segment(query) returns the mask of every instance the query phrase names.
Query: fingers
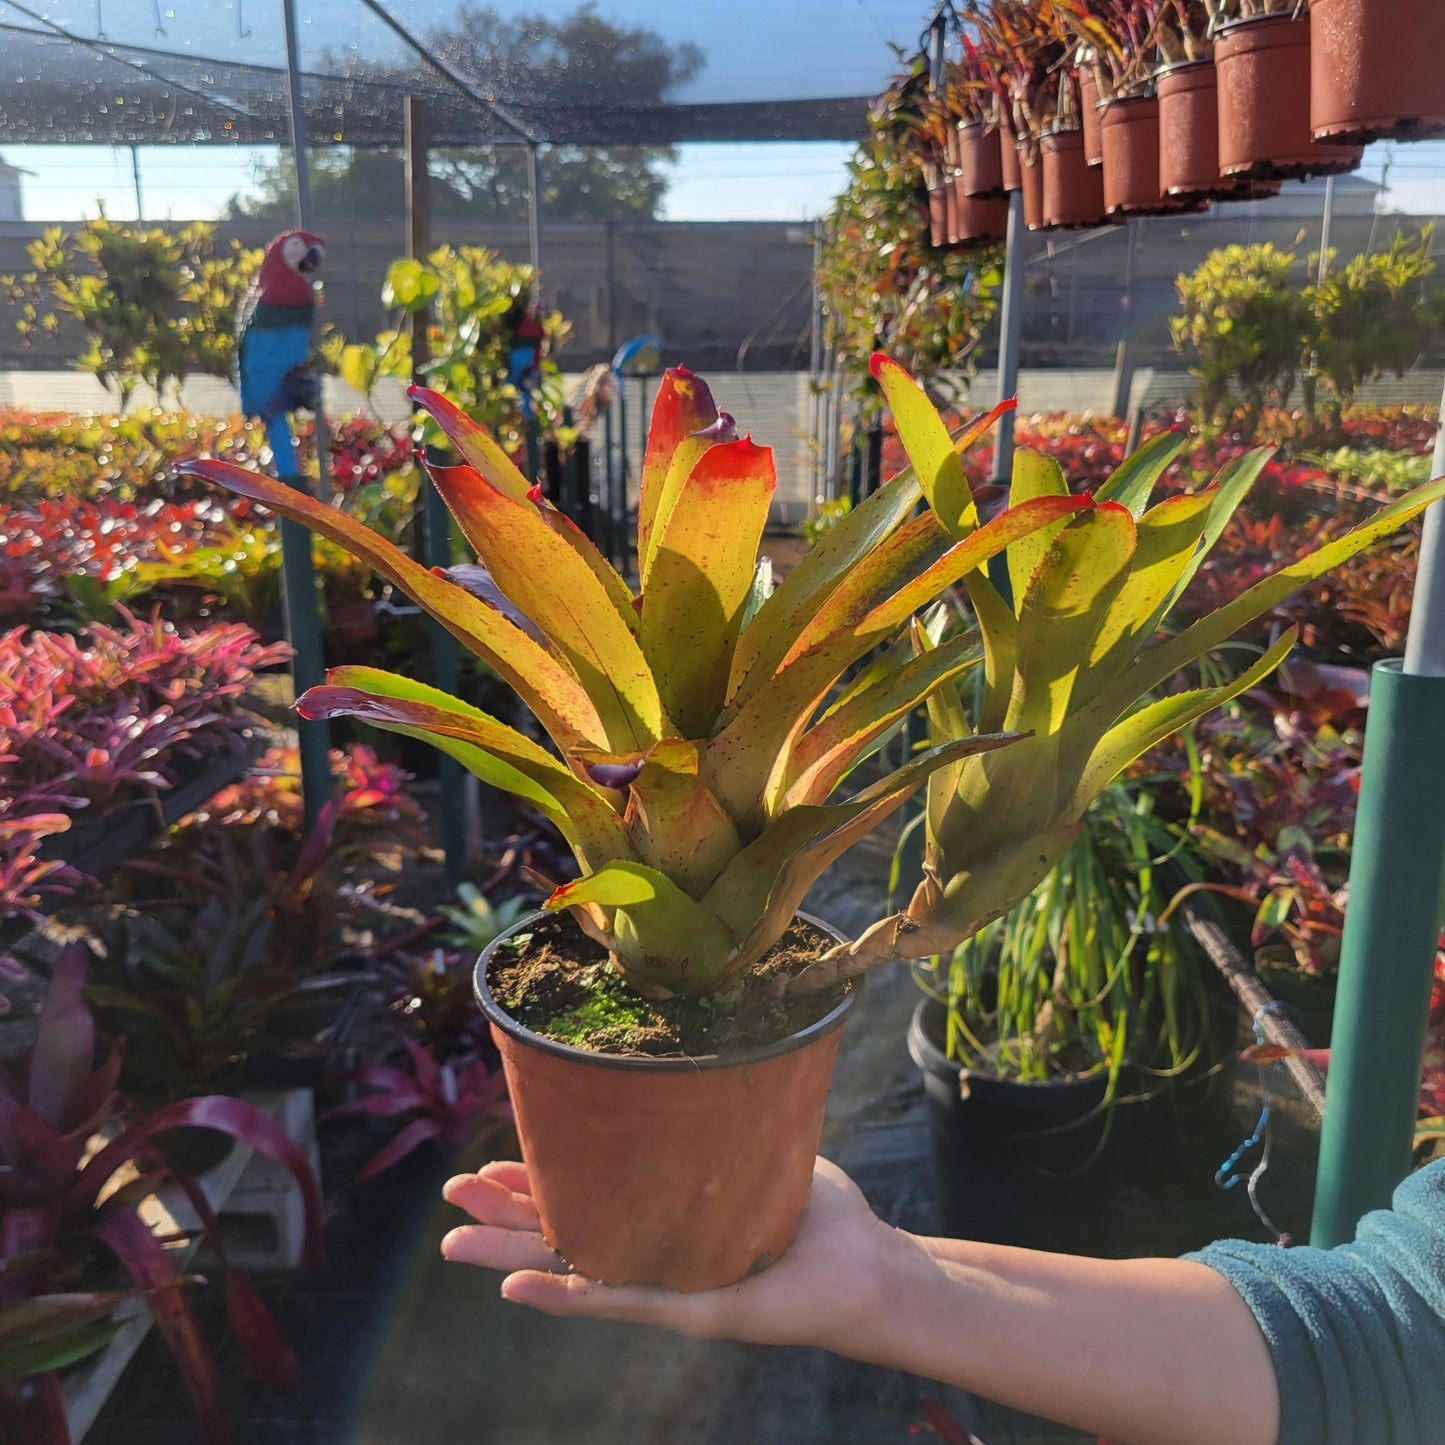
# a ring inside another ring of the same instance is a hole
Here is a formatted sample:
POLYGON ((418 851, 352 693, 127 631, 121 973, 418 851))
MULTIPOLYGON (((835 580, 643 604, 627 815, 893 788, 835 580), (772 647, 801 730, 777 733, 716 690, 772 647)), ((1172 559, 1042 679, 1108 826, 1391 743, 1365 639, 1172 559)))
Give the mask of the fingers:
POLYGON ((442 1240, 441 1253, 448 1261, 461 1262, 510 1273, 518 1270, 563 1271, 567 1266, 536 1230, 509 1229, 485 1225, 467 1225, 451 1230, 442 1240))
POLYGON ((600 1318, 660 1326, 701 1338, 710 1338, 724 1332, 724 1314, 730 1290, 685 1294, 658 1286, 636 1285, 609 1286, 575 1274, 562 1274, 528 1269, 508 1275, 501 1287, 502 1298, 555 1316, 600 1318))
MULTIPOLYGON (((528 1192, 520 1192, 505 1181, 517 1179, 511 1172, 495 1170, 494 1166, 489 1166, 476 1174, 455 1176, 443 1186, 442 1194, 446 1201, 466 1211, 479 1223, 509 1230, 540 1232, 539 1214, 528 1192)), ((520 1182, 525 1185, 526 1177, 523 1169, 520 1182)))

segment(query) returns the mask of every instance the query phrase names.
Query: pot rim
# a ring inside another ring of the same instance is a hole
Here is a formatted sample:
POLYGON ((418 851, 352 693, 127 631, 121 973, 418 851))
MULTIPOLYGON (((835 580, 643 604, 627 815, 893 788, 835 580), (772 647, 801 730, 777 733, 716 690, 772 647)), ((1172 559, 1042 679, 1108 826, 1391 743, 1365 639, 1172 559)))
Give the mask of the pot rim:
POLYGON ((968 1079, 984 1079, 1023 1090, 1068 1089, 1082 1089, 1088 1086, 1097 1087, 1100 1077, 1100 1070, 1084 1074, 1070 1074, 1038 1080, 1007 1079, 998 1074, 979 1069, 972 1069, 948 1058, 930 1037, 924 1022, 925 1013, 932 1007, 942 1007, 938 1000, 926 995, 919 1001, 911 1017, 907 1037, 908 1052, 919 1069, 937 1075, 956 1075, 961 1082, 968 1079))
POLYGON ((1213 55, 1203 58, 1179 61, 1161 66, 1154 72, 1154 78, 1156 82, 1161 79, 1185 71, 1217 66, 1213 55))
POLYGON ((1107 118, 1109 112, 1116 108, 1123 108, 1146 102, 1157 104, 1158 97, 1153 85, 1145 92, 1099 100, 1095 106, 1101 120, 1107 118))
POLYGON ((1304 10, 1297 14, 1286 11, 1267 14, 1235 17, 1222 22, 1214 29, 1214 38, 1218 40, 1233 31, 1254 27, 1262 27, 1272 23, 1303 24, 1308 25, 1308 11, 1304 10))
MULTIPOLYGON (((512 936, 552 916, 539 908, 495 937, 482 951, 473 970, 474 996, 488 1021, 531 1049, 582 1065, 644 1073, 690 1073, 752 1065, 798 1050, 841 1027, 863 993, 863 978, 860 974, 849 980, 848 992, 828 1013, 805 1028, 774 1043, 729 1056, 705 1055, 666 1058, 599 1053, 556 1041, 531 1030, 511 1017, 490 992, 485 973, 496 950, 512 936)), ((793 916, 819 929, 839 943, 849 942, 836 928, 812 914, 799 910, 793 916)))

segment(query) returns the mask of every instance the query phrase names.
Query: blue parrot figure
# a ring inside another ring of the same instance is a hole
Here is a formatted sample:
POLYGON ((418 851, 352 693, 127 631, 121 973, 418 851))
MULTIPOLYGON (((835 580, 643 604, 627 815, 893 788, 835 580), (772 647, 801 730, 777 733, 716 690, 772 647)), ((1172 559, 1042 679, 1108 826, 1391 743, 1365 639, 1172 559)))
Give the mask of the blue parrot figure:
POLYGON ((306 230, 291 230, 278 235, 267 245, 258 274, 240 309, 237 326, 238 381, 243 414, 262 420, 279 477, 296 476, 297 464, 288 413, 299 408, 316 412, 320 403, 320 382, 308 366, 315 301, 311 278, 325 261, 325 246, 321 238, 306 230))

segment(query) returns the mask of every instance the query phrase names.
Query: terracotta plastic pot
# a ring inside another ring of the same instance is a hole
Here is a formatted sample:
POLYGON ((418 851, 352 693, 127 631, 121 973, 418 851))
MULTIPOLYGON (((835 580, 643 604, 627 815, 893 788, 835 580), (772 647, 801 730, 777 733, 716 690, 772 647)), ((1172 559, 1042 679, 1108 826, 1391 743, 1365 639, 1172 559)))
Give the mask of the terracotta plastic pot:
MULTIPOLYGON (((491 994, 486 975, 499 947, 546 916, 539 912, 506 931, 483 952, 475 970, 475 990, 500 1054, 545 1239, 578 1271, 607 1282, 656 1282, 692 1292, 732 1284, 787 1250, 808 1195, 840 1031, 861 992, 858 987, 816 1023, 780 1043, 723 1061, 716 1058, 658 1059, 595 1054, 541 1037, 508 1017, 491 994)), ((801 913, 799 917, 841 942, 841 935, 801 913)))
POLYGON ((1006 192, 1020 191, 1023 186, 1022 170, 1018 148, 1011 133, 1005 129, 1001 129, 1001 166, 1003 185, 1006 192))
POLYGON ((1096 78, 1092 68, 1085 67, 1077 72, 1085 157, 1088 165, 1097 167, 1103 165, 1103 145, 1099 109, 1099 98, 1096 78))
POLYGON ((1042 224, 1045 229, 1095 226, 1105 222, 1102 171, 1088 165, 1085 156, 1085 142, 1082 130, 1067 130, 1044 134, 1040 143, 1042 162, 1042 224))
POLYGON ((1006 239, 1009 204, 1005 195, 989 198, 971 197, 963 193, 961 177, 955 181, 955 211, 957 222, 957 242, 961 245, 977 247, 1002 242, 1006 239))
POLYGON ((1220 170, 1223 175, 1290 178, 1347 172, 1358 167, 1362 154, 1361 148, 1314 143, 1310 128, 1310 23, 1308 15, 1275 14, 1233 22, 1219 29, 1214 50, 1218 84, 1218 130, 1220 170))
POLYGON ((1107 215, 1154 214, 1175 209, 1162 201, 1159 176, 1159 111, 1157 98, 1151 95, 1125 98, 1108 103, 1101 112, 1104 155, 1103 180, 1105 210, 1107 215))
POLYGON ((1024 199, 1024 216, 1028 230, 1039 230, 1043 223, 1043 170, 1041 152, 1036 148, 1031 153, 1021 144, 1017 150, 1022 180, 1021 187, 1024 199))
POLYGON ((1226 198, 1238 195, 1242 184, 1238 179, 1222 177, 1219 171, 1217 74, 1213 60, 1203 60, 1170 67, 1159 72, 1156 83, 1159 112, 1159 185, 1164 195, 1226 198))
POLYGON ((928 196, 930 242, 936 248, 943 248, 947 243, 947 197, 945 193, 948 188, 942 185, 937 185, 929 187, 928 196))
POLYGON ((1445 133, 1445 7, 1436 0, 1313 0, 1310 12, 1312 36, 1310 126, 1315 137, 1358 143, 1384 138, 1415 139, 1445 133))
POLYGON ((987 129, 982 121, 959 126, 960 177, 961 195, 966 198, 996 198, 1005 195, 1000 131, 997 126, 987 129))

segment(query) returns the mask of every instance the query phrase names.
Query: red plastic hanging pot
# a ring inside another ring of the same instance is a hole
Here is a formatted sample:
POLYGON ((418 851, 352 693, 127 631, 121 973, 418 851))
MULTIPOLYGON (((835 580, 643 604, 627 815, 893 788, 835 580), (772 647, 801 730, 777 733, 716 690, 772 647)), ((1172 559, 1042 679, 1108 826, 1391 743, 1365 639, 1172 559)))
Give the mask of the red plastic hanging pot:
POLYGON ((931 245, 936 248, 943 248, 947 243, 947 197, 945 193, 948 188, 941 184, 929 186, 928 193, 928 205, 930 236, 931 245))
POLYGON ((1082 129, 1047 132, 1040 140, 1042 172, 1042 226, 1046 229, 1097 226, 1105 221, 1102 169, 1089 166, 1086 159, 1086 144, 1082 129))
POLYGON ((1231 198, 1241 193, 1240 180, 1222 177, 1219 170, 1217 73, 1213 60, 1200 60, 1169 67, 1159 72, 1155 81, 1159 112, 1159 183, 1162 194, 1179 197, 1231 198))
POLYGON ((1436 0, 1314 0, 1311 9, 1311 126, 1314 138, 1359 143, 1388 138, 1413 140, 1445 133, 1445 7, 1436 0))
POLYGON ((958 126, 961 194, 966 198, 996 198, 1005 195, 1000 127, 996 125, 989 129, 982 120, 958 126))
POLYGON ((1310 127, 1311 26, 1309 16, 1280 13, 1231 22, 1219 30, 1214 51, 1218 83, 1218 127, 1220 171, 1225 176, 1289 178, 1342 173, 1356 169, 1363 153, 1359 147, 1315 143, 1310 127))
POLYGON ((1123 98, 1106 104, 1101 111, 1104 204, 1106 215, 1151 214, 1172 208, 1162 204, 1159 177, 1159 113, 1157 97, 1150 95, 1123 98))
POLYGON ((1077 70, 1085 158, 1088 165, 1096 167, 1103 165, 1103 146, 1097 83, 1093 68, 1087 66, 1077 70))
POLYGON ((957 241, 959 245, 977 247, 1003 242, 1006 238, 1009 204, 1006 196, 978 197, 966 195, 963 190, 963 181, 961 176, 954 180, 954 201, 957 229, 957 241))
POLYGON ((1020 191, 1023 186, 1022 170, 1019 151, 1012 133, 1006 128, 1001 128, 1001 165, 1003 185, 1006 192, 1020 191))
POLYGON ((1039 230, 1043 223, 1043 171, 1041 154, 1035 142, 1029 141, 1020 144, 1017 151, 1021 172, 1025 222, 1029 230, 1039 230))

